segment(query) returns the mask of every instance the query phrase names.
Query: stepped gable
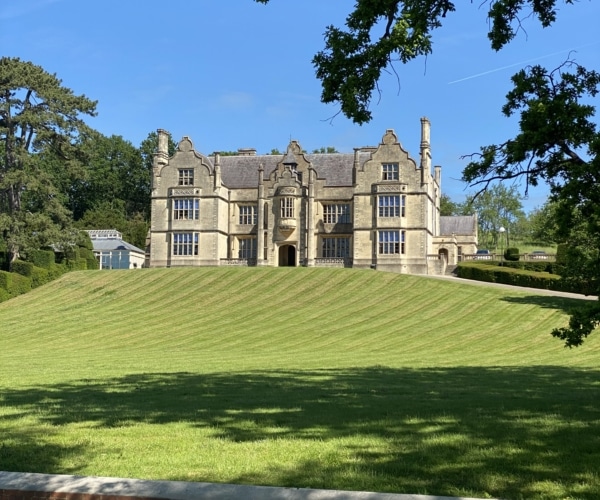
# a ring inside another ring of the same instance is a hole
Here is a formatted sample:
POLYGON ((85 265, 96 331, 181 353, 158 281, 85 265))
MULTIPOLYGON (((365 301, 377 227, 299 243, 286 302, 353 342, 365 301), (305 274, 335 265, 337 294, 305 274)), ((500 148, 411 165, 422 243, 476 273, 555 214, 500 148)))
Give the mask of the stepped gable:
MULTIPOLYGON (((258 168, 262 164, 264 168, 264 176, 266 180, 277 167, 277 164, 283 160, 284 155, 240 155, 238 156, 220 156, 221 173, 223 184, 229 188, 256 188, 258 184, 258 168)), ((327 187, 352 186, 352 170, 354 162, 354 154, 333 153, 331 154, 305 154, 304 156, 312 165, 316 172, 318 179, 325 179, 327 187)), ((361 168, 370 157, 370 152, 360 152, 359 158, 361 168)), ((215 157, 211 156, 211 161, 214 165, 215 157)))

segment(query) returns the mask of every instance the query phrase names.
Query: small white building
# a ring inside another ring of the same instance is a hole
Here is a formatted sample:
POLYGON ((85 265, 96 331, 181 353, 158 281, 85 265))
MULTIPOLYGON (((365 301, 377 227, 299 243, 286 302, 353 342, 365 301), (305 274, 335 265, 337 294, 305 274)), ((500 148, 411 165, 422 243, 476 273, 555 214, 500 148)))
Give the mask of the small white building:
POLYGON ((145 256, 145 252, 137 247, 124 241, 120 232, 114 229, 108 230, 87 230, 93 245, 93 253, 98 260, 100 269, 134 269, 143 267, 145 256))

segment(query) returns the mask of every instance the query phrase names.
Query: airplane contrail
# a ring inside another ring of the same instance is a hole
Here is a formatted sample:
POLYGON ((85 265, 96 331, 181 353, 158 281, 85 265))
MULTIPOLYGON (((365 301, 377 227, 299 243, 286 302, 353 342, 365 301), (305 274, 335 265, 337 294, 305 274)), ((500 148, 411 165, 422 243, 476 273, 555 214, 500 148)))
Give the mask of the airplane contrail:
POLYGON ((483 76, 500 71, 532 62, 538 60, 545 58, 572 51, 600 43, 600 41, 590 43, 570 49, 567 49, 552 53, 544 55, 538 57, 515 63, 505 66, 497 68, 480 73, 456 80, 448 82, 449 85, 465 81, 483 76))

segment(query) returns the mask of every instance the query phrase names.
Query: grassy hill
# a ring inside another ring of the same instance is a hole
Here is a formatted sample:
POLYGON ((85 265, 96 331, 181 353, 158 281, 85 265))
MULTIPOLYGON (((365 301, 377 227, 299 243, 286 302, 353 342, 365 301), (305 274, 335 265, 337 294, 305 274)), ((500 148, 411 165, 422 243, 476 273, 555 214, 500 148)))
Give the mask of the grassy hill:
POLYGON ((198 268, 127 271, 76 271, 32 292, 0 304, 0 469, 147 478, 227 482, 472 496, 576 498, 593 498, 600 493, 599 460, 600 338, 593 336, 578 350, 566 350, 548 332, 566 322, 566 312, 578 301, 545 295, 373 271, 313 269, 198 268))

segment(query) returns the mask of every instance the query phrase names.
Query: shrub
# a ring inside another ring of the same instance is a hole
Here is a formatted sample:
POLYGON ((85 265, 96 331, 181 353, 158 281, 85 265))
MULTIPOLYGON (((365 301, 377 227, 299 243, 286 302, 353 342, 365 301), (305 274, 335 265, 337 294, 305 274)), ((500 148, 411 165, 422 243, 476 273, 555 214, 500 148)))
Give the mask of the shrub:
POLYGON ((19 274, 27 277, 31 277, 34 267, 33 263, 20 260, 14 260, 11 265, 11 272, 19 274))
POLYGON ((93 253, 93 251, 89 249, 80 247, 79 252, 80 259, 86 260, 87 264, 86 269, 99 269, 99 264, 93 253))
POLYGON ((31 290, 31 279, 26 276, 19 274, 15 273, 11 273, 11 282, 8 291, 11 297, 14 297, 26 293, 31 290))
POLYGON ((519 261, 520 253, 519 254, 519 249, 514 247, 510 247, 505 250, 504 255, 504 259, 507 261, 519 261))
POLYGON ((80 231, 78 237, 80 238, 77 242, 77 246, 81 248, 84 248, 88 250, 93 250, 93 244, 89 235, 86 231, 80 231))
POLYGON ((0 270, 7 271, 9 270, 9 266, 10 264, 9 259, 8 252, 4 251, 0 251, 0 270))
POLYGON ((55 254, 53 250, 33 250, 28 253, 28 261, 33 263, 36 267, 40 268, 49 269, 55 262, 55 254))
POLYGON ((460 263, 456 270, 457 275, 462 278, 480 281, 506 284, 524 287, 565 291, 571 291, 579 293, 578 291, 569 289, 568 284, 559 278, 560 276, 550 274, 546 272, 533 271, 507 266, 498 266, 486 264, 470 263, 460 263))
POLYGON ((49 279, 52 280, 56 279, 68 271, 66 264, 53 264, 48 270, 49 275, 49 279))
POLYGON ((31 283, 32 289, 43 285, 51 281, 48 270, 43 268, 34 266, 32 270, 31 279, 31 283))
POLYGON ((86 270, 88 269, 88 264, 86 259, 76 258, 78 259, 72 259, 67 261, 67 267, 69 271, 86 270))
POLYGON ((563 243, 557 245, 556 258, 556 264, 559 265, 564 265, 567 263, 568 245, 563 243))
POLYGON ((0 289, 2 289, 8 291, 12 283, 12 274, 6 271, 0 271, 0 289))

